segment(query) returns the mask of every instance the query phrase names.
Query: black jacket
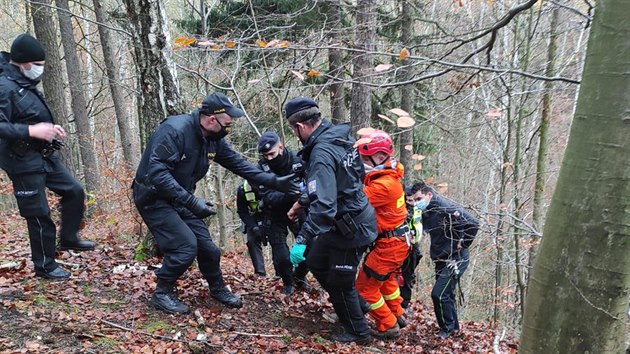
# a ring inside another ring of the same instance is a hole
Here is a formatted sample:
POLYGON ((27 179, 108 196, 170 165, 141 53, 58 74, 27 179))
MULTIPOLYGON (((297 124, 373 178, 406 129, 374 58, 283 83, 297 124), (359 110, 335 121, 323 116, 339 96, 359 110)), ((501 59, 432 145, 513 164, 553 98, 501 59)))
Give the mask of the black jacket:
POLYGON ((323 120, 319 127, 312 133, 300 153, 306 164, 306 189, 310 200, 309 211, 305 222, 299 234, 307 238, 317 237, 334 237, 333 243, 340 248, 349 248, 367 245, 374 241, 377 235, 376 222, 374 211, 363 191, 361 176, 364 172, 363 165, 356 148, 353 147, 354 140, 350 135, 350 124, 333 125, 329 120, 323 120), (335 229, 335 220, 347 213, 353 217, 358 229, 353 239, 344 238, 335 229))
MULTIPOLYGON (((246 231, 260 225, 259 222, 262 222, 262 218, 263 216, 261 212, 252 211, 246 198, 245 193, 243 187, 243 183, 238 187, 236 201, 237 205, 237 213, 239 217, 243 222, 245 226, 245 233, 246 231)), ((254 192, 258 201, 260 201, 260 196, 258 192, 254 192)))
POLYGON ((479 222, 470 213, 460 206, 434 193, 432 198, 429 204, 422 214, 422 219, 424 231, 429 233, 431 241, 430 250, 430 258, 435 261, 453 259, 459 259, 460 253, 457 249, 457 244, 461 239, 463 247, 466 251, 472 243, 479 229, 479 222))
POLYGON ((204 138, 201 131, 199 110, 194 110, 192 113, 170 117, 162 121, 152 136, 143 154, 136 173, 134 184, 134 198, 138 207, 143 207, 139 201, 143 191, 147 187, 153 190, 154 198, 147 198, 150 202, 157 201, 180 204, 187 199, 194 193, 197 182, 204 177, 209 168, 209 163, 213 160, 222 166, 236 174, 257 184, 275 184, 275 175, 264 172, 246 160, 243 156, 238 153, 223 139, 215 141, 204 138))
MULTIPOLYGON (((263 209, 265 218, 270 220, 270 222, 280 224, 286 226, 291 223, 286 214, 297 200, 299 195, 280 192, 264 186, 259 187, 261 199, 263 200, 263 209)), ((287 159, 285 165, 277 171, 272 169, 266 159, 260 159, 258 163, 259 167, 264 171, 274 173, 279 176, 284 176, 303 170, 303 160, 293 152, 285 148, 284 154, 287 154, 287 159)))
MULTIPOLYGON (((25 77, 17 67, 9 63, 9 54, 3 51, 0 55, 0 168, 11 174, 45 172, 45 162, 40 151, 47 142, 29 137, 28 126, 33 124, 45 122, 54 123, 52 114, 41 93, 36 88, 37 83, 25 77), (19 142, 29 147, 23 149, 22 153, 16 154, 14 147, 19 142)), ((48 158, 58 158, 56 151, 48 158)))

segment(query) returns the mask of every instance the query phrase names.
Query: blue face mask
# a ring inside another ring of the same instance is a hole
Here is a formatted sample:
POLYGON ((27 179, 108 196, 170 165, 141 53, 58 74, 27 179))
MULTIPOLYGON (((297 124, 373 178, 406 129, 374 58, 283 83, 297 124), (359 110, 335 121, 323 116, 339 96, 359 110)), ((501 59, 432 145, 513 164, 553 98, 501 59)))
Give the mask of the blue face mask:
POLYGON ((422 199, 414 203, 414 208, 421 210, 425 210, 428 205, 428 203, 423 199, 422 199))

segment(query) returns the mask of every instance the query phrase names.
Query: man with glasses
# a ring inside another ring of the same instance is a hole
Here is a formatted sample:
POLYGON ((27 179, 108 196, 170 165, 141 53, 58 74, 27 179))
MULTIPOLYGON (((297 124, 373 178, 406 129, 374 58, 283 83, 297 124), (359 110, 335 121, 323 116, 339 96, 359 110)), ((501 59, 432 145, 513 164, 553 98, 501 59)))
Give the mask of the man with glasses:
POLYGON ((13 183, 13 187, 20 214, 27 222, 32 259, 36 275, 49 279, 62 280, 70 277, 70 272, 61 268, 55 260, 56 246, 56 228, 51 216, 46 194, 46 187, 61 196, 61 227, 59 233, 60 242, 59 249, 82 251, 94 249, 96 243, 80 239, 78 235, 85 208, 84 204, 85 194, 82 186, 70 173, 60 160, 58 152, 66 135, 65 130, 54 122, 54 118, 43 96, 36 87, 43 77, 45 58, 45 51, 39 41, 25 32, 18 36, 12 43, 10 53, 3 52, 0 56, 0 167, 6 172, 13 183))
POLYGON ((170 313, 189 313, 189 308, 179 300, 174 291, 175 282, 188 268, 196 258, 201 272, 209 285, 210 295, 228 307, 242 307, 242 301, 225 286, 220 266, 220 250, 213 242, 203 219, 216 213, 211 203, 194 195, 196 184, 207 172, 211 161, 254 183, 285 191, 300 189, 290 181, 294 176, 279 177, 274 174, 265 172, 247 161, 224 140, 231 128, 234 119, 243 116, 244 112, 233 105, 226 95, 219 93, 212 93, 203 100, 200 108, 190 113, 167 118, 158 127, 149 141, 139 164, 132 188, 135 203, 141 216, 154 237, 164 257, 162 266, 157 272, 157 286, 150 302, 152 306, 170 313))

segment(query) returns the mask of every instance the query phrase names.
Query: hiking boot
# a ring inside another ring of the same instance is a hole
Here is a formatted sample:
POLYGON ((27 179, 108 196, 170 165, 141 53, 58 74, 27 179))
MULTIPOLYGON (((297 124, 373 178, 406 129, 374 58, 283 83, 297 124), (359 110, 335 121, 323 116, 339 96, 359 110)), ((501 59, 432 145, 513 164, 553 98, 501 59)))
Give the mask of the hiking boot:
POLYGON ((235 295, 229 290, 225 287, 217 289, 210 289, 210 296, 217 300, 226 306, 233 308, 242 308, 242 302, 240 298, 235 295))
POLYGON ((453 331, 449 331, 444 329, 441 329, 438 334, 439 337, 443 339, 446 339, 450 337, 453 333, 453 331))
POLYGON ((339 334, 335 334, 331 336, 331 340, 342 343, 349 343, 354 342, 361 345, 369 343, 372 339, 370 334, 366 334, 360 335, 349 333, 344 331, 344 332, 339 334))
POLYGON ((371 335, 379 339, 392 339, 396 338, 400 336, 400 328, 398 324, 399 323, 395 323, 394 326, 384 331, 379 331, 373 330, 371 335))
POLYGON ((53 270, 49 272, 37 270, 35 270, 35 274, 40 277, 47 278, 45 279, 60 280, 64 280, 69 278, 71 274, 71 273, 65 270, 60 267, 58 267, 53 270))
POLYGON ((150 301, 151 306, 169 313, 182 314, 189 313, 189 309, 186 305, 181 302, 173 291, 167 292, 161 292, 158 288, 153 295, 150 301))
POLYGON ((408 322, 405 316, 404 315, 400 315, 402 316, 397 317, 397 323, 398 325, 401 329, 407 326, 408 324, 408 322))
POLYGON ((96 245, 96 243, 92 241, 84 240, 77 240, 69 242, 71 241, 60 242, 58 249, 60 251, 72 250, 75 251, 89 251, 94 249, 96 245))
POLYGON ((284 285, 282 292, 285 295, 289 295, 293 294, 294 290, 294 286, 292 285, 284 285))

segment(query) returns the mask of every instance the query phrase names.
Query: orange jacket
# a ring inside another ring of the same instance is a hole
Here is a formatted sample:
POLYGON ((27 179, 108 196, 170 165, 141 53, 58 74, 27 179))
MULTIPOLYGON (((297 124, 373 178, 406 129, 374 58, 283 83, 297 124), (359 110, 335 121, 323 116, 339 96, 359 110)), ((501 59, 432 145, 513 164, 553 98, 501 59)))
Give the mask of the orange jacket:
POLYGON ((364 181, 364 191, 375 211, 377 221, 378 233, 392 230, 405 222, 407 215, 407 211, 405 203, 405 198, 403 186, 401 180, 404 174, 404 166, 393 159, 389 159, 380 169, 373 170, 366 174, 364 181))

